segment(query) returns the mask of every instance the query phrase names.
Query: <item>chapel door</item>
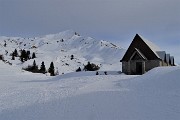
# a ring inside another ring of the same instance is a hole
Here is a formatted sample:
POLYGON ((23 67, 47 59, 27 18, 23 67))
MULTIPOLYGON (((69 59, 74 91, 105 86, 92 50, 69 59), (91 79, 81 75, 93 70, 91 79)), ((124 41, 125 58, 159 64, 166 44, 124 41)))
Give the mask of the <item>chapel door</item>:
POLYGON ((142 62, 136 62, 136 73, 140 75, 143 74, 143 67, 142 62))

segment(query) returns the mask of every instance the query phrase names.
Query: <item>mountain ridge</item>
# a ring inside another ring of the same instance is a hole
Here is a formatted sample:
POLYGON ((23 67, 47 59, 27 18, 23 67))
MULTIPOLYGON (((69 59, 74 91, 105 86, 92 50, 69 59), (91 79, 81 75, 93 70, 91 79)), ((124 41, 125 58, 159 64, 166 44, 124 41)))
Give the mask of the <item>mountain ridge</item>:
POLYGON ((11 56, 10 55, 14 49, 20 50, 25 49, 25 50, 29 50, 32 52, 30 53, 35 52, 37 56, 35 59, 38 65, 43 61, 45 62, 46 68, 46 70, 49 66, 50 62, 54 62, 56 69, 62 73, 67 73, 75 71, 78 67, 84 68, 85 63, 86 65, 88 61, 94 63, 100 66, 100 70, 104 70, 119 71, 121 70, 120 62, 119 61, 122 57, 125 51, 126 50, 120 47, 119 47, 114 44, 107 41, 101 40, 97 40, 91 37, 88 37, 82 36, 78 33, 72 30, 68 30, 55 34, 50 34, 32 38, 10 37, 0 36, 0 54, 3 54, 5 59, 12 63, 13 65, 17 65, 21 67, 24 67, 29 65, 32 64, 33 60, 29 60, 23 63, 23 65, 16 57, 16 60, 11 60, 11 56), (75 56, 73 60, 71 60, 71 55, 75 56))

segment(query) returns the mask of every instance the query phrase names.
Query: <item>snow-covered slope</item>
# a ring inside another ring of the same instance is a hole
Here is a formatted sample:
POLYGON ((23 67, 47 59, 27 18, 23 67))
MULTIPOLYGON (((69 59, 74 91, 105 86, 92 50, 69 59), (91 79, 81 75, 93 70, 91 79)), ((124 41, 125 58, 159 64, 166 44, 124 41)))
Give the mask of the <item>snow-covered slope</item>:
POLYGON ((71 30, 66 31, 56 34, 47 35, 40 37, 31 38, 9 37, 0 37, 0 54, 4 54, 5 58, 6 59, 10 62, 16 65, 20 65, 25 67, 32 64, 34 60, 30 60, 26 62, 22 65, 20 61, 16 59, 15 61, 11 60, 11 56, 8 56, 15 50, 13 49, 22 50, 20 49, 30 50, 31 54, 35 51, 37 58, 35 59, 37 64, 40 66, 41 62, 44 61, 47 68, 49 67, 51 61, 52 62, 53 61, 60 74, 62 73, 66 73, 73 72, 79 67, 83 68, 83 65, 88 63, 87 62, 89 61, 99 65, 101 68, 101 70, 112 70, 119 71, 121 70, 121 66, 119 61, 122 57, 125 51, 125 50, 111 43, 101 40, 96 40, 90 37, 83 37, 71 30), (70 59, 72 54, 74 57, 73 61, 70 59), (6 47, 4 47, 5 42, 6 43, 6 47))
POLYGON ((89 72, 71 73, 54 77, 48 77, 41 74, 35 74, 27 72, 21 72, 21 69, 7 65, 1 62, 0 63, 1 67, 0 72, 0 120, 71 120, 121 120, 171 120, 179 120, 180 116, 180 67, 163 67, 154 69, 142 76, 114 75, 95 75, 95 72, 89 72))

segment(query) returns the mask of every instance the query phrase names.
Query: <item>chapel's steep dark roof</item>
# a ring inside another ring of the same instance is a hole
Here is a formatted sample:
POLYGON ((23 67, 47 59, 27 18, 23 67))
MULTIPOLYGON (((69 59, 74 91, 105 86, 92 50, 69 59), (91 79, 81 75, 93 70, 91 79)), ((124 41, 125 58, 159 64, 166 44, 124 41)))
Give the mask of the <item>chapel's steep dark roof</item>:
POLYGON ((151 42, 141 36, 137 34, 136 35, 133 40, 125 54, 121 61, 126 61, 130 60, 130 58, 133 53, 135 48, 141 51, 141 52, 147 59, 148 60, 164 60, 163 57, 165 57, 165 51, 161 51, 158 46, 157 46, 151 42))

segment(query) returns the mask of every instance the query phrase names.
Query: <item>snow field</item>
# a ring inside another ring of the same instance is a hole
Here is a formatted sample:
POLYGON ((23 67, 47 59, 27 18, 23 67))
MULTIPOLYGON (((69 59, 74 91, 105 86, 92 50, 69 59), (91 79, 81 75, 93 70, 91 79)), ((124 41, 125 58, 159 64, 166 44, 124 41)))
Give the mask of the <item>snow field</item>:
POLYGON ((61 119, 66 120, 85 120, 83 119, 92 120, 92 119, 99 120, 108 120, 110 119, 117 120, 121 119, 126 120, 139 120, 143 119, 150 120, 161 120, 159 119, 168 120, 178 120, 180 116, 180 87, 179 89, 180 81, 180 67, 168 67, 156 68, 142 76, 130 76, 121 74, 119 75, 112 74, 106 75, 95 75, 95 72, 89 72, 71 73, 54 77, 49 77, 39 74, 33 74, 10 69, 8 69, 4 66, 6 73, 1 74, 0 85, 0 115, 2 120, 50 120, 57 120, 61 119), (14 75, 9 75, 9 71, 14 71, 14 75))

